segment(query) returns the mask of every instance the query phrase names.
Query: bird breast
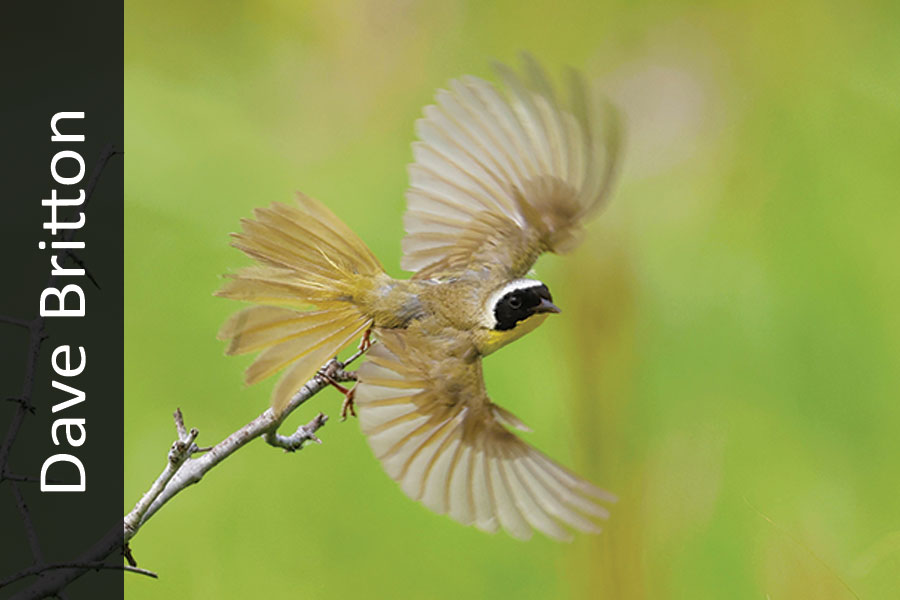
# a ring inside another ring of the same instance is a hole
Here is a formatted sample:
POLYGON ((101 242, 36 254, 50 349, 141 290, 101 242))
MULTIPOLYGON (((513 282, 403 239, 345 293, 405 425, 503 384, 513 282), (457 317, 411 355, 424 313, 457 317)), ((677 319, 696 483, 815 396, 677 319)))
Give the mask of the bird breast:
POLYGON ((520 338, 532 331, 542 324, 548 315, 546 314, 538 314, 518 323, 513 329, 500 331, 491 329, 478 329, 473 332, 473 340, 481 355, 487 355, 520 338))

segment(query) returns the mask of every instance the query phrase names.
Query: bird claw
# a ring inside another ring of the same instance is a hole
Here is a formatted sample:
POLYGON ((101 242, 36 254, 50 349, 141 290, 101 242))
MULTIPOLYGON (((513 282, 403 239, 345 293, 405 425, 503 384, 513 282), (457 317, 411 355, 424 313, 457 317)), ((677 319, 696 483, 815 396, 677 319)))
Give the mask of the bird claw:
POLYGON ((371 339, 371 328, 368 328, 364 333, 359 344, 358 349, 361 352, 366 352, 370 348, 372 344, 371 339))
POLYGON ((355 403, 354 399, 355 393, 355 386, 345 393, 345 397, 341 409, 341 422, 346 421, 348 414, 356 418, 355 403))
POLYGON ((347 388, 336 381, 327 373, 320 373, 327 383, 334 387, 345 396, 341 409, 341 420, 342 422, 346 420, 348 414, 355 417, 357 416, 355 410, 354 405, 355 386, 351 388, 347 388))

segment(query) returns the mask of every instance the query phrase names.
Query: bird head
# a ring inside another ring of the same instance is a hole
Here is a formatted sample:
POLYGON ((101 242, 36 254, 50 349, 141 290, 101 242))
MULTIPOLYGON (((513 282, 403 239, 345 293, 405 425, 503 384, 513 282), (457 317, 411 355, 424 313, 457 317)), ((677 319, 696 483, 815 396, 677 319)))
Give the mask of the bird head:
POLYGON ((562 311, 554 304, 549 290, 545 284, 537 280, 525 279, 516 279, 502 286, 496 290, 488 297, 484 312, 483 324, 494 331, 510 331, 519 327, 534 317, 562 311))

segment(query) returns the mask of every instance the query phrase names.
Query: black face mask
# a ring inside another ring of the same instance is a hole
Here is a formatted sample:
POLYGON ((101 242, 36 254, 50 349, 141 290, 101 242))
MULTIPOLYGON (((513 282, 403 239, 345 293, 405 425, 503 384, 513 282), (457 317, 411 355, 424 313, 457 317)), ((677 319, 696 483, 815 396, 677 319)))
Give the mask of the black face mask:
POLYGON ((512 290, 499 299, 494 307, 494 316, 496 321, 495 330, 502 331, 513 329, 518 322, 522 321, 535 314, 545 312, 561 312, 552 302, 552 297, 546 285, 541 284, 528 288, 512 290))

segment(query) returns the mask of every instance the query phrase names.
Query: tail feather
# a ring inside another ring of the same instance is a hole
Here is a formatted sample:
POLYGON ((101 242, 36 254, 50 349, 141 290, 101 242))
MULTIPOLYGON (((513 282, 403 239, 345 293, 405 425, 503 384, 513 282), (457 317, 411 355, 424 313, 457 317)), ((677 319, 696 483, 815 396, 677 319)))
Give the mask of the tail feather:
POLYGON ((350 328, 342 330, 343 336, 335 339, 333 345, 321 346, 300 357, 296 361, 285 373, 279 381, 274 390, 272 401, 272 408, 276 414, 281 414, 294 394, 326 363, 338 352, 349 345, 367 329, 371 326, 371 320, 363 323, 354 329, 350 328))
POLYGON ((372 325, 372 320, 352 299, 384 272, 377 259, 359 238, 324 205, 307 196, 297 195, 297 205, 274 204, 254 211, 254 219, 242 219, 242 232, 233 234, 233 245, 260 263, 231 274, 217 295, 262 305, 247 308, 235 314, 222 326, 218 338, 231 341, 225 353, 234 354, 262 351, 246 372, 246 382, 250 385, 286 368, 273 393, 272 406, 278 415, 282 412, 295 392, 323 365, 372 325))
POLYGON ((277 268, 296 270, 300 264, 304 272, 313 273, 317 275, 323 275, 327 272, 320 265, 313 263, 305 263, 307 254, 318 252, 317 248, 310 244, 310 239, 304 240, 297 240, 273 227, 251 219, 241 219, 243 232, 232 234, 232 245, 264 264, 277 268))
MULTIPOLYGON (((371 251, 348 226, 323 204, 303 194, 298 194, 298 204, 323 226, 319 231, 324 239, 336 247, 345 249, 345 254, 354 260, 350 261, 365 269, 362 272, 374 275, 383 272, 383 267, 371 251)), ((281 209, 290 208, 285 205, 280 205, 281 209)), ((288 212, 283 212, 284 216, 289 216, 288 212)))
POLYGON ((329 293, 332 287, 325 283, 308 279, 299 279, 294 271, 264 266, 250 266, 234 274, 224 276, 229 279, 215 295, 232 299, 263 304, 291 306, 297 308, 304 308, 316 303, 329 301, 333 295, 329 293))
POLYGON ((332 326, 334 319, 334 311, 326 310, 302 312, 279 307, 267 306, 253 306, 242 310, 230 317, 222 327, 218 335, 220 340, 231 340, 225 354, 236 355, 256 351, 293 338, 297 335, 332 326))
POLYGON ((346 254, 346 248, 336 247, 313 232, 307 231, 302 238, 290 231, 292 224, 289 220, 277 216, 273 218, 270 208, 255 211, 256 217, 262 220, 242 219, 243 232, 233 234, 233 245, 263 263, 279 268, 298 270, 318 276, 326 276, 335 269, 336 260, 346 264, 352 264, 360 259, 346 254), (317 254, 325 258, 324 262, 317 259, 310 261, 317 254), (335 258, 329 260, 329 254, 335 258))
POLYGON ((268 208, 255 210, 255 214, 259 223, 287 237, 292 244, 298 244, 302 247, 318 249, 320 256, 319 260, 313 260, 306 251, 297 253, 298 257, 310 261, 311 266, 334 265, 338 263, 356 273, 374 275, 383 271, 383 267, 360 238, 323 204, 303 194, 297 194, 298 206, 274 203, 268 208))
POLYGON ((360 332, 370 323, 369 319, 351 310, 335 311, 332 321, 294 335, 265 349, 248 369, 246 373, 247 384, 253 384, 277 372, 308 354, 320 349, 325 349, 328 355, 321 363, 311 366, 313 371, 317 369, 336 353, 335 348, 341 348, 350 341, 343 339, 360 332))

